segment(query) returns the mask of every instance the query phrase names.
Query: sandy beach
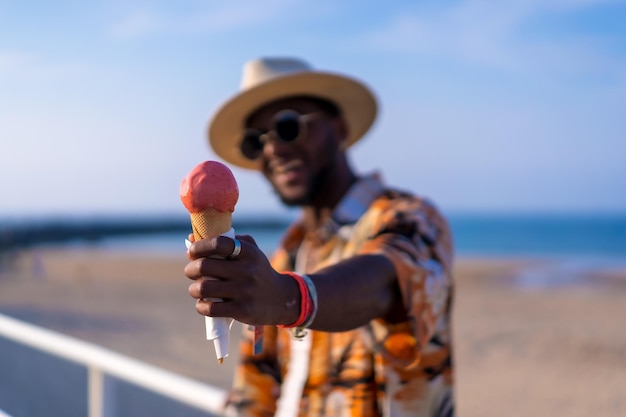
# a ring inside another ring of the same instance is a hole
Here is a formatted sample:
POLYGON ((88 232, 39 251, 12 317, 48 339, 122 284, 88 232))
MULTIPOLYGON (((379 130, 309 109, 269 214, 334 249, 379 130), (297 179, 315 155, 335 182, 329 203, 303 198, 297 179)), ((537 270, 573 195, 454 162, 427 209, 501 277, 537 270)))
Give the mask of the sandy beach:
MULTIPOLYGON (((456 265, 457 288, 454 315, 458 415, 462 417, 507 416, 626 416, 626 297, 626 271, 625 267, 581 268, 556 260, 459 258, 456 265)), ((0 312, 113 350, 174 372, 227 389, 232 377, 232 367, 237 358, 236 348, 223 365, 217 365, 212 347, 203 337, 203 318, 194 311, 194 302, 187 294, 188 280, 183 276, 184 257, 123 254, 95 249, 39 249, 21 253, 0 272, 0 312)), ((242 328, 238 327, 232 333, 238 335, 242 328)))

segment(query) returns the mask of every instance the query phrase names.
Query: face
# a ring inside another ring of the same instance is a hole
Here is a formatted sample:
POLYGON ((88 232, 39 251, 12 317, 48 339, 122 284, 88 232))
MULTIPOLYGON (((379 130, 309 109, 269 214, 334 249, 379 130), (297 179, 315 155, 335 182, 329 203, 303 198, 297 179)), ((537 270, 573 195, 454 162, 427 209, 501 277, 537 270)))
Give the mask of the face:
POLYGON ((260 155, 263 173, 283 202, 290 206, 310 205, 319 198, 327 186, 332 186, 332 177, 342 151, 341 144, 345 137, 343 133, 341 118, 328 115, 313 101, 303 98, 299 99, 287 99, 271 103, 257 110, 249 119, 248 128, 264 132, 262 149, 260 155), (301 120, 301 132, 295 140, 288 142, 278 139, 275 130, 277 115, 284 114, 287 109, 305 116, 301 120))

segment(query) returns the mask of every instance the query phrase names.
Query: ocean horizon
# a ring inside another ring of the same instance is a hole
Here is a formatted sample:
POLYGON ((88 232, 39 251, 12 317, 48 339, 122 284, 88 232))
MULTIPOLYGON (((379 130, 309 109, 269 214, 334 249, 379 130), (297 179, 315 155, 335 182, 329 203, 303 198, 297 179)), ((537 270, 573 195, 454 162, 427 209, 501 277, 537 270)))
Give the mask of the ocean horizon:
MULTIPOLYGON (((580 214, 537 213, 521 214, 498 213, 458 213, 447 215, 453 234, 456 254, 460 256, 531 257, 594 257, 626 262, 626 213, 580 214)), ((97 216, 58 216, 22 219, 0 217, 0 251, 4 240, 5 244, 29 233, 26 247, 58 247, 81 248, 85 247, 134 252, 150 252, 175 254, 184 252, 184 240, 190 231, 188 216, 170 215, 155 215, 142 217, 131 215, 101 215, 97 216), (57 231, 58 238, 51 234, 50 229, 57 231)), ((279 242, 282 233, 295 216, 256 216, 234 214, 233 221, 236 232, 253 236, 261 248, 267 253, 272 252, 279 242)))

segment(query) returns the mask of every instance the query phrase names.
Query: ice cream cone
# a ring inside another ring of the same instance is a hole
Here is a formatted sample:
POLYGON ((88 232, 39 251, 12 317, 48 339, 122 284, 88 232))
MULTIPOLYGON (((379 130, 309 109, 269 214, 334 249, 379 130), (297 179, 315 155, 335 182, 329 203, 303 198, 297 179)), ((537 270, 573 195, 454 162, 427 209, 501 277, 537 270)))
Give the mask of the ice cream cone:
MULTIPOLYGON (((206 161, 193 168, 191 172, 182 180, 180 187, 180 194, 181 200, 189 212, 195 241, 222 235, 235 240, 235 233, 231 226, 232 216, 239 194, 237 183, 230 169, 223 164, 215 161, 206 161)), ((214 342, 218 362, 222 363, 224 357, 228 356, 229 346, 229 332, 233 319, 229 318, 206 316, 205 321, 207 339, 214 342)), ((262 344, 262 333, 260 327, 255 333, 255 352, 260 352, 262 344)), ((222 299, 206 299, 211 302, 222 302, 222 299)), ((186 241, 187 248, 191 247, 191 242, 186 241)))
POLYGON ((227 232, 230 230, 232 222, 232 213, 228 211, 223 212, 213 209, 205 209, 207 210, 197 213, 190 213, 192 228, 195 240, 197 241, 203 239, 218 236, 227 232))

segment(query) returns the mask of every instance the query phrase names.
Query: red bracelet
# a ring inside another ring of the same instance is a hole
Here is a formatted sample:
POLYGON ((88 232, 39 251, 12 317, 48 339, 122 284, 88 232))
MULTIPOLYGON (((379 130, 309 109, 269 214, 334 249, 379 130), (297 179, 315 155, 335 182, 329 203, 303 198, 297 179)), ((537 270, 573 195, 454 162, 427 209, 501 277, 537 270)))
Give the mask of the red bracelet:
POLYGON ((310 297, 308 288, 302 276, 294 272, 287 272, 282 272, 288 275, 295 279, 298 284, 300 294, 301 298, 300 309, 300 313, 298 319, 293 324, 285 325, 278 325, 278 327, 283 328, 289 328, 298 327, 304 324, 312 312, 312 305, 310 297))

